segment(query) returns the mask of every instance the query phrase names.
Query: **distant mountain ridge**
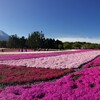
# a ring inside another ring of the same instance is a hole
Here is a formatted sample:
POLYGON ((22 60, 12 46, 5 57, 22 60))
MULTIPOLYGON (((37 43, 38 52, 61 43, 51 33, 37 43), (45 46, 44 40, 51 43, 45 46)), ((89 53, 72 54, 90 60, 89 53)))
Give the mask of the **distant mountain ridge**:
POLYGON ((0 32, 0 41, 7 41, 9 39, 9 35, 3 31, 1 29, 0 32))

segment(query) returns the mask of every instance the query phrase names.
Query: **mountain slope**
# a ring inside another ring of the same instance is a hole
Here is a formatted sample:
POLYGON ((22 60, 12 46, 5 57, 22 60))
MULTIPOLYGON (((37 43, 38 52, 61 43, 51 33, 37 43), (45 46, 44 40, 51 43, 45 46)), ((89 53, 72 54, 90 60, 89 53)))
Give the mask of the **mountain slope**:
POLYGON ((9 35, 3 31, 1 29, 0 32, 0 41, 6 40, 5 41, 9 39, 9 35))

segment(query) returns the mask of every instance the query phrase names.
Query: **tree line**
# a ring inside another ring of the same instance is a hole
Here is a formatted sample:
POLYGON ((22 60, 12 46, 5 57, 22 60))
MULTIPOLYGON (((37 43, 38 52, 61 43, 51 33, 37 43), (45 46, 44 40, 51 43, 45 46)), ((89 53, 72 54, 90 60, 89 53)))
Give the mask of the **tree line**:
POLYGON ((23 37, 25 36, 19 37, 18 38, 17 34, 13 35, 10 36, 8 40, 9 41, 0 41, 0 48, 11 48, 20 49, 18 48, 22 49, 26 48, 27 49, 42 50, 55 49, 100 49, 100 44, 95 43, 79 42, 63 42, 59 40, 57 40, 50 38, 45 38, 44 34, 41 33, 43 32, 36 31, 31 33, 30 33, 28 37, 28 38, 23 37))

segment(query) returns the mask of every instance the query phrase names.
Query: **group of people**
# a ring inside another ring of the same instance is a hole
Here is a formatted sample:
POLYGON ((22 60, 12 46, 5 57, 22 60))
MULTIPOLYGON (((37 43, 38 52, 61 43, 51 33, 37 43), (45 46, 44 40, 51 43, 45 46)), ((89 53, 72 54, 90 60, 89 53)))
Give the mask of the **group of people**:
POLYGON ((23 51, 27 52, 27 49, 18 49, 18 52, 25 52, 23 51))
MULTIPOLYGON (((27 49, 18 49, 18 52, 27 52, 27 49)), ((3 52, 5 52, 4 49, 1 49, 0 51, 3 52)))

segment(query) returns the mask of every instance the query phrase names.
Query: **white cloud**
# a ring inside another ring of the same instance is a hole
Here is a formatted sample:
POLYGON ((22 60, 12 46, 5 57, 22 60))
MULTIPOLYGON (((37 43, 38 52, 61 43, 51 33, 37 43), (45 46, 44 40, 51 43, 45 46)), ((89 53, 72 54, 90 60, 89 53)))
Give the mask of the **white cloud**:
POLYGON ((64 42, 68 41, 69 42, 74 42, 78 41, 83 42, 87 42, 96 43, 100 43, 100 37, 96 38, 91 38, 85 37, 87 38, 83 37, 62 37, 60 38, 56 38, 54 39, 58 39, 64 42))

